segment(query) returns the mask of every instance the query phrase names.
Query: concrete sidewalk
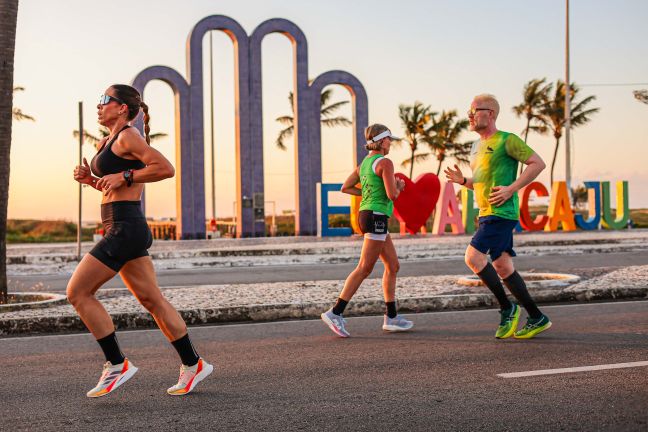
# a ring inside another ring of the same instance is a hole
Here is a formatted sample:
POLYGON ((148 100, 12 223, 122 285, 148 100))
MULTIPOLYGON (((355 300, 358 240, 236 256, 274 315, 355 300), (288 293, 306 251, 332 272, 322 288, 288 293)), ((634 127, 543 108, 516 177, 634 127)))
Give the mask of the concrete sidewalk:
MULTIPOLYGON (((321 312, 329 308, 337 297, 344 281, 305 281, 261 284, 240 284, 176 287, 163 290, 164 295, 180 312, 188 325, 250 321, 261 321, 318 318, 321 312)), ((456 276, 399 277, 397 293, 401 312, 409 313, 476 308, 496 308, 493 297, 485 287, 472 287, 460 284, 456 276)), ((529 281, 529 289, 539 303, 648 298, 648 265, 628 267, 597 276, 569 286, 540 288, 534 281, 529 281)), ((0 335, 8 336, 12 335, 82 331, 87 331, 69 303, 42 309, 34 309, 0 313, 0 335)), ((128 291, 119 289, 99 290, 98 297, 112 317, 118 329, 133 329, 155 327, 154 321, 128 291)), ((347 309, 346 316, 382 314, 384 309, 380 280, 370 278, 364 282, 347 309)))
MULTIPOLYGON (((249 267, 269 265, 326 264, 357 262, 362 244, 362 238, 358 236, 327 238, 305 237, 289 237, 174 241, 155 241, 149 252, 152 257, 156 270, 239 267, 249 267)), ((587 231, 544 233, 521 233, 515 235, 515 249, 518 254, 534 256, 552 254, 570 255, 641 251, 648 251, 648 230, 634 229, 619 231, 587 231)), ((76 244, 9 245, 7 253, 7 272, 9 276, 26 275, 71 274, 78 263, 76 255, 76 244)), ((400 261, 439 260, 463 257, 466 247, 470 240, 469 235, 425 236, 392 235, 400 261)), ((81 250, 86 253, 94 244, 85 242, 81 250)))

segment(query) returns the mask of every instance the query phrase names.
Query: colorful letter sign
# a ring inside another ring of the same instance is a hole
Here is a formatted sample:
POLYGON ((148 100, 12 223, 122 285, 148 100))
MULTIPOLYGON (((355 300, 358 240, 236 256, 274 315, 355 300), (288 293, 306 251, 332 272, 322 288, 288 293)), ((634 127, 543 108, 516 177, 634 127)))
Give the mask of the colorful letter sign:
POLYGON ((588 213, 589 217, 586 221, 581 214, 575 214, 574 219, 578 227, 584 230, 591 230, 599 228, 601 217, 601 208, 600 204, 601 192, 601 183, 597 182, 590 182, 583 182, 588 191, 588 213))
POLYGON ((529 208, 529 201, 531 192, 536 192, 537 197, 547 197, 549 194, 545 186, 538 182, 532 182, 523 189, 522 196, 520 202, 520 223, 523 229, 529 231, 538 231, 543 230, 549 218, 547 215, 538 215, 532 220, 529 208))
POLYGON ((317 183, 318 217, 318 236, 347 236, 352 234, 352 229, 347 227, 331 228, 328 225, 329 215, 336 214, 350 214, 350 207, 346 206, 329 206, 328 201, 328 192, 339 192, 343 184, 327 184, 317 183))
POLYGON ((464 226, 462 220, 462 215, 459 210, 459 206, 457 201, 453 183, 447 182, 443 189, 443 194, 441 199, 437 204, 434 220, 433 234, 444 235, 446 226, 450 225, 453 234, 464 234, 464 226))
POLYGON ((574 214, 570 204, 569 194, 568 194, 566 182, 559 181, 561 182, 554 182, 548 212, 549 220, 543 229, 546 231, 558 231, 558 224, 562 224, 563 231, 572 231, 576 229, 574 218, 574 214))
MULTIPOLYGON (((536 231, 556 231, 560 229, 564 231, 572 231, 578 228, 585 230, 597 229, 600 225, 608 229, 621 229, 626 227, 629 219, 628 181, 616 181, 616 216, 612 215, 610 182, 587 181, 583 183, 588 191, 588 219, 573 211, 566 183, 559 181, 554 183, 550 194, 545 186, 538 182, 532 182, 520 192, 520 223, 517 230, 536 231), (551 196, 547 213, 532 217, 529 207, 529 202, 533 193, 538 197, 551 196)), ((425 224, 431 212, 435 209, 433 234, 438 235, 444 234, 449 224, 453 234, 473 233, 478 209, 473 207, 473 191, 466 188, 461 188, 461 206, 458 205, 453 183, 443 184, 443 192, 440 200, 441 185, 437 176, 429 173, 420 175, 414 183, 404 175, 398 172, 397 177, 405 181, 406 187, 395 202, 395 215, 410 234, 417 234, 425 224)), ((352 207, 328 207, 327 191, 339 191, 340 184, 323 184, 318 191, 320 214, 321 235, 350 235, 353 230, 346 228, 328 228, 328 215, 351 212, 351 225, 354 232, 360 233, 357 221, 360 197, 352 196, 352 207)))
POLYGON ((602 187, 602 213, 603 215, 602 226, 608 229, 620 229, 626 226, 629 216, 628 183, 627 181, 617 181, 617 194, 616 219, 613 219, 610 204, 611 200, 610 193, 610 185, 607 181, 601 183, 602 187))

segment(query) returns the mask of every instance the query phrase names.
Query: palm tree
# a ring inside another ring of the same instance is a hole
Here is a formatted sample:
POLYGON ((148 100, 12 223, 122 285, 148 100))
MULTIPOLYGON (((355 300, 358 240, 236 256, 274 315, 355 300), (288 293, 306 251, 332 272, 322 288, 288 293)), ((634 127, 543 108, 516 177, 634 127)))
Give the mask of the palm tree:
POLYGON ((442 165, 447 156, 456 159, 459 164, 468 164, 472 141, 462 143, 458 142, 460 135, 467 130, 470 122, 466 119, 459 119, 456 110, 449 111, 442 111, 437 121, 434 115, 432 129, 434 134, 428 144, 435 153, 438 161, 437 177, 440 173, 442 165))
POLYGON ((6 245, 7 223, 7 210, 10 168, 10 155, 12 124, 13 100, 13 82, 15 41, 18 5, 18 0, 0 0, 0 138, 0 303, 6 303, 8 290, 6 274, 6 245))
MULTIPOLYGON (((12 116, 13 120, 19 121, 26 120, 35 121, 35 118, 27 114, 23 113, 21 109, 13 106, 12 111, 12 116)), ((26 88, 19 86, 15 86, 17 87, 13 87, 13 93, 17 92, 18 91, 24 91, 25 89, 26 88)))
MULTIPOLYGON (((102 139, 110 135, 110 131, 105 127, 100 125, 99 130, 99 137, 90 133, 84 129, 84 141, 87 142, 97 148, 102 139)), ((151 142, 167 136, 167 133, 154 133, 149 135, 151 142)), ((74 129, 73 133, 73 137, 78 139, 79 135, 79 131, 74 129)))
POLYGON ((405 132, 405 136, 403 140, 409 145, 411 152, 411 157, 402 162, 401 166, 406 167, 409 163, 410 167, 410 180, 413 175, 413 167, 415 162, 421 162, 429 158, 430 153, 416 154, 419 144, 424 144, 430 141, 432 126, 430 123, 431 118, 438 113, 431 111, 430 106, 425 106, 420 102, 416 101, 412 106, 404 105, 399 105, 399 117, 405 132))
MULTIPOLYGON (((540 134, 545 134, 548 130, 546 117, 542 113, 542 108, 546 103, 553 87, 553 83, 546 83, 546 78, 541 79, 533 79, 526 84, 523 91, 523 101, 518 105, 512 108, 517 117, 526 117, 526 125, 523 131, 524 136, 524 140, 528 145, 528 136, 530 129, 540 134)), ((520 166, 520 173, 522 170, 522 163, 520 166)))
MULTIPOLYGON (((553 133, 555 140, 555 147, 551 167, 550 178, 551 184, 553 184, 555 164, 560 141, 565 123, 565 83, 561 80, 557 80, 553 96, 549 98, 547 102, 542 109, 542 115, 546 116, 548 126, 553 133)), ((576 101, 577 94, 580 90, 575 84, 571 84, 570 89, 572 105, 571 110, 571 126, 575 127, 583 125, 590 121, 590 116, 601 110, 598 108, 591 108, 587 109, 586 106, 596 99, 594 95, 586 97, 580 101, 576 101)))
POLYGON ((643 89, 641 90, 637 90, 633 91, 634 97, 641 102, 648 104, 648 90, 643 89))
MULTIPOLYGON (((331 117, 333 113, 349 102, 347 101, 340 101, 327 105, 332 95, 332 89, 326 89, 320 94, 321 114, 321 121, 322 125, 327 127, 348 126, 352 124, 352 121, 343 116, 331 117)), ((275 120, 286 127, 280 131, 275 143, 278 148, 285 151, 287 148, 283 141, 293 136, 294 130, 294 122, 295 106, 293 93, 291 90, 288 97, 292 112, 292 115, 288 115, 279 117, 275 120)))
MULTIPOLYGON (((429 112, 429 107, 427 107, 429 114, 423 117, 427 119, 420 129, 422 131, 417 137, 417 141, 407 137, 406 139, 412 148, 411 142, 416 142, 417 149, 419 144, 424 143, 429 147, 430 151, 426 153, 415 154, 413 158, 408 159, 402 162, 401 166, 405 167, 414 163, 426 160, 433 156, 438 160, 437 174, 438 177, 443 163, 448 157, 456 159, 459 164, 468 164, 472 142, 466 142, 462 143, 458 142, 460 136, 468 127, 469 123, 467 119, 457 119, 457 110, 443 111, 439 114, 435 112, 429 112)), ((415 111, 420 112, 421 107, 414 111, 414 107, 405 107, 405 109, 412 108, 411 113, 415 111)), ((410 170, 410 179, 412 174, 410 170)))
POLYGON ((582 185, 571 189, 572 203, 572 207, 579 207, 583 204, 587 203, 589 195, 588 189, 582 185))

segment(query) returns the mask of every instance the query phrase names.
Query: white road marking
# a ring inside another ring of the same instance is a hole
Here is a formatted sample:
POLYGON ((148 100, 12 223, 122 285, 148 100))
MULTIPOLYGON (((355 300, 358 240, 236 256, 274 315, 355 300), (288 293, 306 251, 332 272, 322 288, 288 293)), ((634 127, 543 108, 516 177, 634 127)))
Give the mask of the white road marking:
POLYGON ((514 378, 534 376, 549 375, 582 372, 603 370, 627 368, 648 366, 648 361, 640 361, 638 362, 620 363, 589 366, 554 369, 552 369, 507 373, 497 374, 498 377, 505 378, 514 378))

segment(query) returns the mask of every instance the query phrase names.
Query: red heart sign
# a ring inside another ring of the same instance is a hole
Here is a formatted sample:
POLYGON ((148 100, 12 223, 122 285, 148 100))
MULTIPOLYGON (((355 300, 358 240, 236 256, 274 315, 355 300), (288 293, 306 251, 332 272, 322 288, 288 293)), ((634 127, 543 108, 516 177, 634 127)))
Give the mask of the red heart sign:
POLYGON ((414 183, 402 173, 395 173, 396 177, 405 181, 405 188, 394 202, 394 216, 401 222, 405 223, 407 231, 411 234, 416 234, 425 223, 436 206, 440 193, 440 181, 436 174, 429 173, 425 173, 418 176, 414 183))

